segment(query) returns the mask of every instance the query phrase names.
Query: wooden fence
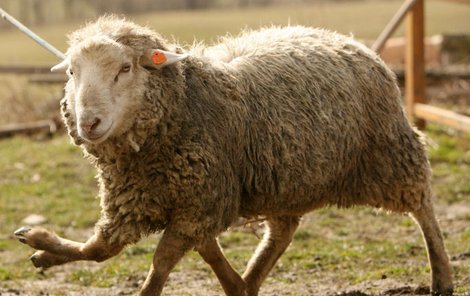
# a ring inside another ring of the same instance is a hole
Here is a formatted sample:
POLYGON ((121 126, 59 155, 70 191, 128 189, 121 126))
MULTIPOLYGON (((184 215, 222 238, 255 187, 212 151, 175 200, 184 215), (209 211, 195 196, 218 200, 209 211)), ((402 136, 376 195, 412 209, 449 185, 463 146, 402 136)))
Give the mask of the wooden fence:
MULTIPOLYGON (((424 51, 424 24, 425 20, 424 13, 424 0, 406 0, 372 46, 372 49, 379 53, 387 40, 393 33, 401 22, 406 18, 406 33, 405 74, 405 92, 406 108, 409 119, 415 122, 418 128, 424 129, 426 121, 434 122, 444 125, 463 131, 470 132, 470 117, 466 116, 444 109, 428 105, 425 93, 425 74, 424 51)), ((459 2, 470 4, 470 0, 459 0, 459 2)))

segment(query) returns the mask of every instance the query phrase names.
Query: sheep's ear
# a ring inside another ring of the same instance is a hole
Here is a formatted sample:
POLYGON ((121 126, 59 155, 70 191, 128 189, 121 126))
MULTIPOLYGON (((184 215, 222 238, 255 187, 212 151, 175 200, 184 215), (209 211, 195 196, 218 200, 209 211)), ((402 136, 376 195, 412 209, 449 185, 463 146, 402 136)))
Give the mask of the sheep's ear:
POLYGON ((147 51, 141 59, 141 65, 158 69, 160 69, 164 67, 185 59, 189 56, 186 54, 180 54, 157 49, 147 51))
POLYGON ((52 72, 64 72, 68 69, 69 65, 69 63, 67 59, 64 59, 63 61, 58 64, 54 66, 49 70, 52 72))

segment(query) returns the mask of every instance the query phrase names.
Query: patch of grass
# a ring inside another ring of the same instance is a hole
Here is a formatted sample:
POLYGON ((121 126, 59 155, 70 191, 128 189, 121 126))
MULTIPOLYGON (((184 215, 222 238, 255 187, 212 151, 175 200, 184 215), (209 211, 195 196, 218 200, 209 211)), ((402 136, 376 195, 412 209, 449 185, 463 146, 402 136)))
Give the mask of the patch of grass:
POLYGON ((426 282, 428 276, 426 275, 430 271, 423 267, 411 266, 400 266, 392 265, 390 266, 386 266, 381 268, 377 268, 374 266, 373 270, 367 270, 363 272, 360 271, 350 275, 349 280, 355 284, 366 281, 375 280, 379 280, 388 278, 392 278, 398 280, 406 281, 412 279, 417 282, 426 282))
POLYGON ((16 75, 0 75, 0 103, 3 107, 0 111, 0 125, 22 122, 27 122, 49 118, 59 118, 59 105, 58 100, 62 95, 63 85, 58 84, 52 85, 41 85, 28 83, 28 77, 16 75))
POLYGON ((302 230, 298 230, 294 235, 294 240, 299 241, 303 241, 312 239, 312 234, 310 232, 300 229, 302 230))
POLYGON ((88 269, 84 269, 73 272, 69 275, 68 280, 69 282, 78 284, 86 287, 90 286, 106 288, 116 285, 119 280, 123 279, 130 274, 130 271, 124 266, 112 264, 108 264, 96 271, 92 271, 88 269))
POLYGON ((470 135, 462 133, 457 136, 449 136, 449 132, 441 126, 430 124, 427 127, 428 135, 434 143, 429 151, 430 157, 432 162, 437 163, 441 162, 459 165, 463 164, 470 165, 470 155, 468 152, 470 148, 470 135))
POLYGON ((427 134, 433 143, 429 150, 430 159, 433 169, 434 181, 434 193, 437 199, 452 203, 467 201, 470 195, 470 184, 469 180, 470 172, 470 136, 467 134, 462 134, 458 136, 450 136, 447 130, 440 126, 429 124, 427 128, 427 134))
POLYGON ((141 246, 143 245, 134 245, 136 246, 132 246, 125 250, 126 257, 127 256, 131 257, 133 256, 137 256, 144 255, 153 254, 155 250, 155 248, 147 245, 141 246))
POLYGON ((70 276, 69 278, 71 282, 77 282, 81 285, 85 286, 89 286, 93 283, 95 282, 95 273, 92 272, 88 270, 78 270, 80 271, 73 272, 70 276))
POLYGON ((409 218, 405 218, 407 219, 402 219, 400 223, 399 224, 400 226, 405 227, 413 227, 417 225, 409 218))
POLYGON ((254 243, 258 241, 258 239, 253 234, 245 232, 234 230, 236 231, 228 232, 220 237, 220 241, 219 241, 222 247, 226 247, 232 245, 249 245, 254 243))
POLYGON ((11 278, 10 272, 9 272, 5 269, 1 267, 0 268, 0 281, 4 281, 12 279, 11 278))
POLYGON ((34 276, 35 272, 30 263, 27 259, 32 252, 30 248, 17 242, 12 235, 13 231, 22 226, 22 219, 33 213, 43 215, 48 219, 49 227, 61 234, 69 227, 76 227, 80 228, 93 226, 99 214, 99 203, 96 199, 96 186, 94 178, 94 170, 83 158, 81 152, 70 144, 67 138, 63 137, 56 138, 50 141, 34 141, 28 138, 18 137, 12 139, 0 141, 0 155, 9 157, 0 157, 0 206, 2 214, 0 216, 0 265, 6 270, 12 279, 27 278, 34 276), (11 257, 11 251, 16 255, 11 257))
POLYGON ((31 213, 40 214, 48 218, 53 225, 87 227, 94 224, 99 212, 96 196, 97 188, 94 178, 95 171, 82 156, 82 152, 77 148, 71 145, 65 137, 56 138, 51 141, 32 141, 26 138, 19 137, 11 140, 0 142, 2 153, 10 157, 0 159, 0 165, 3 177, 0 182, 1 201, 7 214, 0 217, 1 230, 5 230, 20 226, 21 215, 25 216, 31 213))

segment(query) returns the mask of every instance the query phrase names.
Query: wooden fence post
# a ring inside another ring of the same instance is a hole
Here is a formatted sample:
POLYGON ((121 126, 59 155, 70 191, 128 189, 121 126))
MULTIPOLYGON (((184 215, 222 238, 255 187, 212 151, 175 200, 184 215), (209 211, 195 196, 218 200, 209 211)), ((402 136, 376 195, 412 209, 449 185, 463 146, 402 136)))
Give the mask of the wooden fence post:
POLYGON ((406 106, 409 119, 414 121, 416 125, 419 129, 424 129, 425 125, 425 120, 416 118, 414 110, 415 103, 426 103, 425 88, 425 79, 424 44, 424 0, 417 0, 413 7, 408 13, 406 19, 406 50, 405 61, 406 65, 405 72, 405 90, 406 106))

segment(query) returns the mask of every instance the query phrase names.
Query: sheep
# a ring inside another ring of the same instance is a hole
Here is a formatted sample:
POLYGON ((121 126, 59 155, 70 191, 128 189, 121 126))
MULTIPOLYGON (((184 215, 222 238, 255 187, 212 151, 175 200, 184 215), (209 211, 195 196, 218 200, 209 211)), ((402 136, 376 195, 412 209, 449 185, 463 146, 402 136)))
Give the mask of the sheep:
POLYGON ((80 145, 97 170, 101 211, 93 236, 83 243, 67 240, 41 227, 24 227, 14 232, 19 240, 37 250, 30 258, 35 266, 45 268, 78 260, 103 261, 116 255, 125 247, 152 233, 162 232, 149 273, 140 291, 140 295, 159 295, 171 270, 187 251, 194 248, 212 268, 227 295, 258 295, 261 284, 290 243, 303 215, 323 206, 349 207, 363 205, 411 215, 420 227, 427 247, 432 273, 431 291, 436 295, 451 295, 453 288, 451 270, 440 230, 433 211, 430 168, 421 134, 410 125, 404 113, 395 76, 373 52, 352 38, 325 30, 296 26, 263 28, 257 31, 247 31, 236 37, 225 37, 212 47, 196 44, 186 51, 176 44, 171 44, 153 30, 114 16, 105 16, 71 34, 66 59, 51 70, 66 71, 69 77, 61 105, 61 112, 71 138, 76 145, 80 145), (248 218, 260 217, 266 221, 267 231, 242 276, 233 269, 222 253, 216 237, 241 217, 248 218))

